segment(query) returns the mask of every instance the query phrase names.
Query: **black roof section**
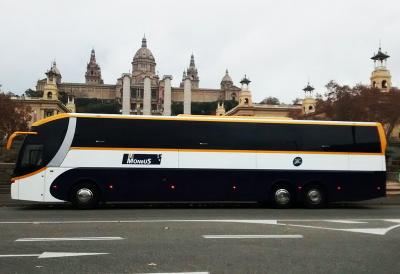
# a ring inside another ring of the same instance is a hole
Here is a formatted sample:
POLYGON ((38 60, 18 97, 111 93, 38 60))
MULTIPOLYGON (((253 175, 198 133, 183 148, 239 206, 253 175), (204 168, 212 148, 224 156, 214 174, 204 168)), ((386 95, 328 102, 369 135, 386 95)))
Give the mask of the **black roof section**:
POLYGON ((246 84, 247 85, 251 82, 247 77, 245 74, 244 78, 239 82, 242 84, 246 84))
POLYGON ((378 61, 383 61, 390 57, 390 56, 385 53, 384 54, 381 50, 381 48, 380 46, 377 54, 374 54, 373 58, 372 56, 371 59, 375 61, 380 60, 378 61))

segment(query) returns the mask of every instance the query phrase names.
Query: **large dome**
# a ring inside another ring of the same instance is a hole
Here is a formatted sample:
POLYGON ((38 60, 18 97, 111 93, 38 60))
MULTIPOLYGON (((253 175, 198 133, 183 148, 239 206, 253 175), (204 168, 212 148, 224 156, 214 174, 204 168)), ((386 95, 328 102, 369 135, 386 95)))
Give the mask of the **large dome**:
POLYGON ((226 70, 226 73, 222 79, 221 83, 222 82, 233 82, 231 77, 230 76, 228 72, 228 70, 226 70))
POLYGON ((147 47, 147 43, 146 38, 143 38, 142 41, 142 47, 139 49, 137 51, 133 59, 133 61, 140 59, 146 59, 150 61, 155 62, 155 59, 152 53, 147 47))

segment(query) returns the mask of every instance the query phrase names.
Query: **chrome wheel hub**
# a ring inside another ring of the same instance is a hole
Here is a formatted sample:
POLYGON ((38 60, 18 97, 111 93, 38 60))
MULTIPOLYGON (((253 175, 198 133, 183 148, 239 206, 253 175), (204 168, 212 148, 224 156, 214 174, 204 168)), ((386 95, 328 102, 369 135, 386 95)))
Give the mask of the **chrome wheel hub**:
POLYGON ((78 190, 76 194, 78 200, 82 203, 86 203, 90 201, 93 197, 93 194, 91 190, 86 188, 82 188, 78 190))
POLYGON ((321 192, 319 190, 315 189, 312 189, 307 192, 307 196, 309 200, 312 204, 319 204, 321 202, 322 198, 321 192))
POLYGON ((283 205, 287 205, 290 201, 290 194, 288 190, 286 189, 277 189, 275 193, 275 200, 278 204, 283 205))

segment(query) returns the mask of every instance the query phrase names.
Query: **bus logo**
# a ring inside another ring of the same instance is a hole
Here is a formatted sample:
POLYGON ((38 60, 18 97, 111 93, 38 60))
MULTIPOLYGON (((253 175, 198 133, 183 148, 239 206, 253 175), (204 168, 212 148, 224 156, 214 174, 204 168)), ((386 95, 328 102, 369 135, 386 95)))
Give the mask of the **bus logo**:
POLYGON ((144 165, 160 165, 161 163, 161 159, 162 155, 160 154, 129 154, 127 153, 123 155, 122 164, 144 165))
POLYGON ((293 159, 293 165, 296 166, 296 167, 301 165, 302 163, 302 158, 301 157, 297 157, 293 159))

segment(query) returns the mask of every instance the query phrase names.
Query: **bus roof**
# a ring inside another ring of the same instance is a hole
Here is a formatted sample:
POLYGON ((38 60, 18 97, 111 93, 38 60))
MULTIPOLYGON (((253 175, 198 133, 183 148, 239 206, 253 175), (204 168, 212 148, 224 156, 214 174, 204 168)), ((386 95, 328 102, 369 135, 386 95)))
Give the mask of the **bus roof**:
POLYGON ((236 116, 223 116, 201 115, 189 115, 167 116, 158 116, 136 115, 105 114, 72 113, 62 113, 64 114, 59 114, 39 120, 33 123, 32 126, 37 126, 57 120, 70 117, 87 118, 116 119, 126 119, 149 120, 165 120, 188 121, 208 121, 213 122, 217 121, 236 122, 252 122, 271 123, 294 124, 313 124, 336 125, 348 125, 371 126, 377 126, 381 123, 375 122, 363 122, 341 121, 332 121, 310 120, 290 120, 278 117, 258 117, 236 116))

